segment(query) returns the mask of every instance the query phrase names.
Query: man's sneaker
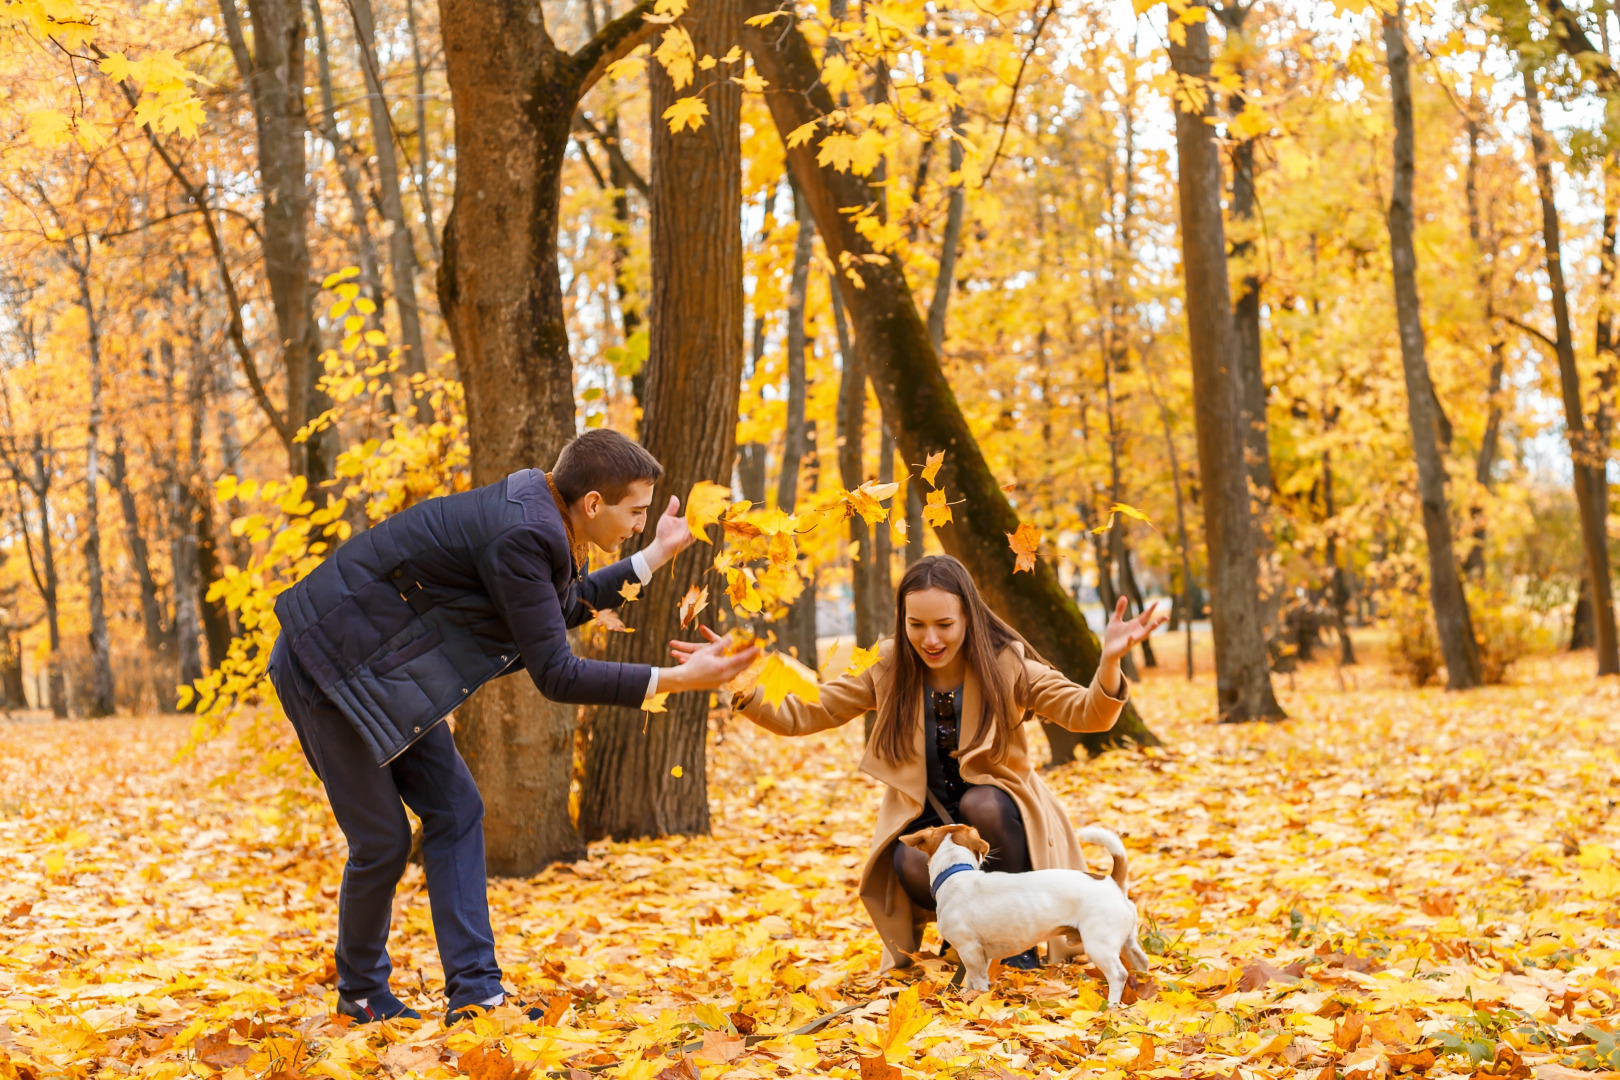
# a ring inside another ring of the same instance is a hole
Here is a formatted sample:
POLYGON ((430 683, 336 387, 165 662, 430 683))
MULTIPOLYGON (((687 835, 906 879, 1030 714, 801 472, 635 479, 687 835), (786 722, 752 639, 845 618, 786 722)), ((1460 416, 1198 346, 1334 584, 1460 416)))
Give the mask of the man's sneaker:
POLYGON ((1015 956, 1004 959, 1000 962, 1005 967, 1026 971, 1037 970, 1041 967, 1041 961, 1036 948, 1033 947, 1015 956))
MULTIPOLYGON (((447 1029, 464 1020, 470 1020, 486 1014, 496 1007, 479 1004, 469 1004, 448 1009, 445 1016, 444 1025, 447 1029)), ((545 1009, 538 1006, 527 1006, 519 1002, 503 1002, 503 1004, 509 1003, 523 1011, 529 1022, 538 1023, 544 1019, 545 1009)))
POLYGON ((419 1020, 421 1014, 406 1005, 385 989, 368 995, 363 1004, 339 992, 336 1011, 341 1015, 351 1018, 355 1023, 364 1024, 399 1018, 419 1020))

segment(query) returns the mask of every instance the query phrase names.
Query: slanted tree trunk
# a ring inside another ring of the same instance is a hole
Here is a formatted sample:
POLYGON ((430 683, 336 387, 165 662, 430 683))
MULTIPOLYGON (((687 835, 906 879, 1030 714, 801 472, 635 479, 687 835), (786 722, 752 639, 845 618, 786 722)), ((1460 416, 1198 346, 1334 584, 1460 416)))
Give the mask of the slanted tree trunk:
MULTIPOLYGON (((608 63, 635 47, 652 29, 642 19, 652 0, 643 0, 571 54, 553 44, 539 7, 518 9, 497 0, 440 0, 440 18, 455 119, 456 184, 438 276, 438 293, 465 387, 473 484, 493 483, 518 469, 549 466, 575 430, 574 389, 557 255, 561 171, 577 104, 608 63)), ((497 875, 529 875, 552 861, 579 857, 585 851, 567 809, 577 709, 542 699, 530 678, 506 678, 487 685, 458 715, 457 742, 485 797, 487 869, 497 875)))
MULTIPOLYGON (((1478 486, 1488 491, 1492 486, 1503 415, 1502 398, 1505 366, 1503 337, 1496 324, 1494 304, 1494 265, 1498 244, 1494 223, 1487 235, 1480 212, 1477 176, 1481 126, 1473 111, 1484 107, 1477 99, 1471 103, 1467 121, 1468 147, 1465 186, 1469 229, 1476 265, 1476 279, 1482 295, 1490 361, 1487 385, 1487 419, 1476 457, 1475 479, 1478 486)), ((1483 578, 1485 570, 1486 523, 1484 509, 1477 501, 1468 510, 1472 526, 1471 546, 1464 562, 1464 570, 1470 577, 1483 578)))
MULTIPOLYGON (((1242 389, 1231 309, 1221 202, 1222 179, 1217 147, 1208 121, 1212 101, 1200 113, 1176 109, 1181 235, 1200 472, 1208 558, 1219 711, 1222 722, 1267 720, 1283 716, 1271 686, 1244 446, 1242 389)), ((1179 76, 1207 79, 1211 67, 1207 24, 1201 18, 1186 27, 1184 44, 1170 46, 1171 65, 1179 76)))
MULTIPOLYGON (((375 23, 371 0, 346 0, 353 16, 358 52, 367 90, 380 207, 388 236, 389 259, 400 332, 400 343, 405 349, 401 367, 406 374, 426 374, 426 358, 415 284, 416 263, 410 231, 405 219, 391 115, 384 91, 375 39, 375 23)), ((425 394, 413 395, 416 419, 430 423, 434 412, 425 394)))
POLYGON ((121 431, 116 432, 113 450, 109 456, 108 482, 119 497, 126 543, 129 549, 139 588, 146 649, 154 657, 167 651, 168 637, 156 583, 150 564, 150 551, 141 527, 137 502, 128 481, 126 449, 121 431))
MULTIPOLYGON (((801 480, 801 461, 814 450, 806 417, 807 392, 805 307, 815 227, 802 193, 793 185, 795 217, 799 227, 792 258, 786 340, 788 385, 786 426, 778 488, 778 506, 786 513, 795 512, 801 480)), ((817 667, 816 626, 816 581, 812 578, 780 624, 780 646, 811 668, 817 667)))
POLYGON ((349 207, 353 249, 363 291, 380 308, 384 301, 382 281, 365 198, 360 185, 360 178, 354 149, 338 128, 331 70, 329 42, 320 0, 309 0, 309 13, 316 46, 317 80, 321 103, 321 111, 315 126, 329 145, 349 207))
POLYGON ((1383 29, 1390 80, 1395 129, 1391 201, 1387 220, 1391 243, 1392 270, 1410 425, 1418 473, 1424 528, 1429 551, 1430 591, 1450 689, 1468 689, 1480 685, 1480 662, 1470 614, 1454 554, 1446 491, 1446 473, 1439 446, 1437 401, 1427 364, 1416 280, 1416 262, 1413 235, 1414 120, 1402 3, 1398 0, 1394 12, 1383 16, 1383 29))
POLYGON ((1540 98, 1533 71, 1526 65, 1522 71, 1525 96, 1530 118, 1530 135, 1540 198, 1545 258, 1555 322, 1555 349, 1573 469, 1573 477, 1592 605, 1593 639, 1599 675, 1620 674, 1620 644, 1617 635, 1606 528, 1608 502, 1607 447, 1592 438, 1587 426, 1574 348, 1561 253, 1560 223, 1555 202, 1550 152, 1543 122, 1540 98))
MULTIPOLYGON (((1044 657, 1073 679, 1087 683, 1095 672, 1101 649, 1046 559, 1038 561, 1034 572, 1014 574, 1006 536, 1017 529, 1018 520, 974 438, 942 370, 906 279, 891 259, 880 263, 861 260, 854 264, 866 287, 857 289, 842 274, 837 282, 880 403, 906 462, 923 463, 931 451, 947 451, 938 482, 955 498, 966 498, 965 508, 937 533, 946 551, 963 560, 991 605, 1021 631, 1044 657)), ((776 20, 767 27, 746 27, 742 37, 767 85, 766 99, 780 136, 835 110, 809 45, 793 21, 776 20)), ((808 141, 786 151, 789 168, 808 202, 830 259, 839 266, 845 253, 857 258, 874 252, 840 208, 866 205, 873 196, 865 180, 816 163, 824 128, 808 141)), ((1129 704, 1114 730, 1082 737, 1092 753, 1126 742, 1158 743, 1129 704)), ((746 16, 775 10, 768 0, 746 0, 746 16)))
MULTIPOLYGON (((684 495, 699 481, 731 477, 744 350, 741 203, 740 86, 720 81, 704 96, 711 112, 702 128, 673 135, 662 121, 652 123, 650 172, 652 285, 650 352, 641 442, 668 470, 655 498, 654 513, 660 512, 671 494, 684 495)), ((580 817, 587 840, 709 832, 705 750, 710 694, 688 693, 669 697, 665 714, 650 716, 636 709, 598 708, 592 720, 580 817)), ((679 627, 679 600, 709 569, 715 547, 700 541, 678 556, 672 571, 660 570, 624 614, 636 633, 612 635, 606 655, 611 660, 666 663, 668 639, 697 636, 679 627)), ((736 42, 742 23, 738 0, 702 0, 681 19, 699 55, 723 53, 736 42)), ((651 114, 658 118, 680 95, 661 66, 649 65, 651 114)))
MULTIPOLYGON (((231 50, 241 76, 247 82, 256 124, 260 192, 263 206, 262 227, 263 274, 270 291, 287 390, 286 423, 295 432, 325 407, 318 387, 319 330, 312 311, 311 262, 307 232, 310 203, 307 175, 305 137, 308 128, 304 99, 305 27, 301 0, 247 0, 254 44, 249 51, 235 0, 220 0, 220 11, 231 50)), ((330 439, 317 437, 303 443, 289 442, 289 470, 319 484, 330 477, 330 439)))

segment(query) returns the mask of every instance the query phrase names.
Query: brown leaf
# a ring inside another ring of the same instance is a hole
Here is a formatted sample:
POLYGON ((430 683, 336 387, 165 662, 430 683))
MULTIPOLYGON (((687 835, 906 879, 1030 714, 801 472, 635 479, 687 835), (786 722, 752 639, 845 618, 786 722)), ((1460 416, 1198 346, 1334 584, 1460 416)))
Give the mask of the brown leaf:
POLYGON ((611 609, 605 609, 594 612, 595 623, 601 629, 606 631, 626 633, 633 633, 634 629, 627 626, 617 612, 611 609))
POLYGON ((901 1080, 902 1074, 900 1069, 888 1062, 883 1055, 875 1055, 870 1057, 862 1056, 858 1057, 861 1080, 901 1080))
POLYGON ((1336 1074, 1335 1065, 1329 1061, 1315 1077, 1315 1080, 1336 1080, 1336 1074))
POLYGON ((414 1045, 406 1043, 395 1043, 380 1051, 377 1056, 379 1063, 390 1077, 398 1077, 414 1072, 420 1074, 441 1064, 440 1047, 436 1045, 414 1045))
POLYGON ((1126 1068, 1128 1072, 1134 1072, 1145 1071, 1152 1068, 1154 1063, 1154 1041, 1151 1035, 1144 1033, 1141 1038, 1136 1057, 1126 1068))
POLYGON ((726 1064, 740 1056, 745 1051, 745 1043, 743 1039, 718 1030, 709 1030, 704 1032, 701 1047, 692 1053, 694 1057, 711 1064, 726 1064))
POLYGON ((247 1045, 235 1044, 230 1041, 231 1031, 223 1030, 199 1037, 191 1044, 198 1060, 215 1068, 222 1070, 245 1064, 253 1055, 253 1049, 247 1045))
POLYGON ((1456 904, 1454 896, 1450 892, 1425 894, 1420 901, 1421 910, 1428 915, 1436 917, 1444 917, 1454 915, 1456 911, 1456 904))
POLYGON ((473 1080, 524 1080, 532 1071, 533 1066, 519 1066, 497 1041, 476 1046, 460 1054, 457 1063, 458 1071, 464 1072, 473 1080))
POLYGON ((1423 1072, 1433 1067, 1436 1061, 1436 1055, 1432 1049, 1424 1047, 1411 1052, 1387 1054, 1390 1065, 1396 1072, 1423 1072))
POLYGON ((1340 1050, 1348 1051, 1354 1048, 1360 1040, 1365 1023, 1363 1016, 1357 1012, 1348 1012, 1336 1027, 1333 1036, 1333 1042, 1340 1050))
POLYGON ((683 1054, 679 1061, 655 1074, 655 1080, 701 1080, 700 1070, 690 1057, 683 1054))
POLYGON ((1373 1038, 1389 1047, 1404 1049, 1410 1048, 1421 1041, 1421 1035, 1417 1025, 1411 1016, 1403 1012, 1385 1014, 1374 1019, 1369 1024, 1373 1038))
POLYGON ((26 916, 32 912, 33 904, 31 901, 21 901, 9 909, 4 919, 8 923, 18 918, 26 916))
POLYGON ((1291 984, 1299 981, 1298 976, 1293 975, 1262 960, 1255 960, 1244 966, 1238 982, 1237 990, 1245 992, 1260 989, 1272 982, 1291 984))
POLYGON ((679 605, 680 625, 682 629, 688 628, 696 617, 700 613, 707 607, 708 599, 708 588, 691 585, 679 605))
POLYGON ((757 1026, 757 1022, 752 1016, 740 1011, 729 1013, 728 1018, 739 1034, 746 1036, 753 1033, 757 1026))

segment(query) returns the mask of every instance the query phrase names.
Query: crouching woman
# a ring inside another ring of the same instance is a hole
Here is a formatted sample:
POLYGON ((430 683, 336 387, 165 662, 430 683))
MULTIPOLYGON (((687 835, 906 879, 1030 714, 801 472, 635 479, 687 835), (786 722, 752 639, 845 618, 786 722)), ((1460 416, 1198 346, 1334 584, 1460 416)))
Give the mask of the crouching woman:
MULTIPOLYGON (((1124 620, 1124 601, 1112 614, 1104 633, 1101 660, 1091 686, 1078 686, 1045 663, 1015 630, 987 608, 965 566, 950 556, 930 556, 910 566, 897 587, 895 636, 881 643, 879 659, 870 669, 821 684, 818 704, 790 696, 774 709, 757 689, 732 704, 753 722, 778 735, 799 736, 838 727, 874 709, 877 719, 859 768, 887 786, 876 822, 874 844, 860 879, 860 896, 883 940, 882 970, 909 965, 934 908, 926 857, 896 838, 928 826, 957 821, 974 826, 991 847, 983 869, 1015 873, 1051 868, 1086 869, 1080 846, 1063 806, 1034 771, 1023 725, 1033 714, 1074 732, 1105 731, 1114 725, 1128 696, 1120 659, 1164 620, 1151 607, 1136 619, 1124 620)), ((1039 966, 1035 949, 1006 961, 1019 968, 1039 966)))

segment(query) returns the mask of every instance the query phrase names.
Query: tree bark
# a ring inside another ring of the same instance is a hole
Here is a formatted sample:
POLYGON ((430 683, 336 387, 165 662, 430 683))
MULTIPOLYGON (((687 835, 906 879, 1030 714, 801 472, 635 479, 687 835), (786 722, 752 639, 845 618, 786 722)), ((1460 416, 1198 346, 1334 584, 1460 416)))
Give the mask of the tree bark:
MULTIPOLYGON (((401 368, 407 375, 426 374, 426 358, 415 284, 416 263, 410 231, 405 218, 391 114, 384 91, 375 39, 375 23, 371 0, 346 0, 352 14, 362 71, 365 79, 376 165, 379 200, 387 231, 391 273, 402 344, 405 350, 401 368)), ((425 394, 412 395, 416 418, 421 422, 431 422, 434 413, 425 394)))
POLYGON ((1591 586, 1594 640, 1599 675, 1620 674, 1620 641, 1617 636, 1606 527, 1608 503, 1607 450, 1587 429, 1561 257, 1561 235, 1552 176, 1551 156, 1542 118, 1540 98, 1533 71, 1526 65, 1522 71, 1525 96, 1530 118, 1530 134, 1541 207, 1545 259, 1555 321, 1555 350, 1559 373, 1587 573, 1591 586))
MULTIPOLYGON (((538 6, 520 9, 497 0, 440 0, 440 18, 455 116, 456 187, 446 229, 437 288, 465 388, 473 484, 488 484, 522 468, 547 466, 575 430, 573 377, 557 258, 561 171, 577 103, 608 63, 634 48, 652 29, 642 18, 652 4, 643 0, 571 55, 555 47, 538 6)), ((577 709, 545 701, 528 678, 507 678, 485 687, 460 713, 456 740, 485 796, 487 867, 495 875, 529 875, 553 861, 578 857, 585 851, 567 810, 577 709)))
MULTIPOLYGON (((989 603, 1021 631, 1042 655, 1073 680, 1090 682, 1100 657, 1100 647, 1046 560, 1038 560, 1034 572, 1014 574, 1007 539, 1019 523, 971 432, 943 372, 907 282, 896 264, 875 252, 840 208, 865 206, 873 195, 863 179, 816 163, 824 129, 806 142, 786 151, 789 168, 807 200, 833 265, 840 268, 838 285, 880 403, 906 462, 922 463, 933 450, 947 451, 938 482, 954 496, 966 500, 952 523, 937 531, 943 548, 966 564, 989 603), (859 275, 865 287, 856 288, 848 276, 859 275)), ((835 110, 808 44, 794 22, 777 19, 766 27, 746 27, 742 37, 767 85, 766 98, 776 127, 782 136, 835 110)), ((1093 754, 1123 743, 1157 744, 1130 704, 1113 730, 1081 737, 1093 754)), ((774 10, 767 0, 746 0, 748 16, 774 10)))
MULTIPOLYGON (((837 441, 840 482, 846 490, 853 490, 865 481, 864 456, 866 388, 866 376, 851 338, 838 289, 834 285, 831 290, 835 326, 842 362, 841 378, 837 408, 837 441)), ((850 541, 857 553, 850 566, 855 627, 855 644, 862 648, 869 647, 891 629, 883 624, 874 594, 876 561, 872 527, 859 514, 852 514, 848 521, 850 541)))
POLYGON ((89 276, 90 240, 87 236, 84 261, 77 264, 80 298, 87 320, 90 408, 86 432, 86 494, 84 555, 86 564, 89 628, 88 637, 92 669, 86 715, 94 719, 109 716, 115 712, 115 692, 105 607, 99 521, 99 492, 100 476, 99 437, 103 417, 101 353, 99 324, 94 305, 89 276))
MULTIPOLYGON (((1480 488, 1488 490, 1492 487, 1503 413, 1501 399, 1505 370, 1504 343, 1495 319, 1493 269, 1498 247, 1494 224, 1487 237, 1480 211, 1477 177, 1481 126, 1473 114, 1467 118, 1468 150, 1465 184, 1469 229, 1476 265, 1476 280, 1483 297, 1490 361, 1487 388, 1487 419, 1476 458, 1475 479, 1480 488)), ((1471 547, 1464 561, 1464 570, 1470 577, 1483 578, 1485 570, 1485 550, 1487 534, 1484 510, 1477 502, 1469 510, 1472 527, 1471 547)), ((1477 100, 1470 108, 1479 107, 1477 100)))
POLYGON ((410 37, 414 70, 415 110, 417 125, 417 157, 415 161, 417 188, 422 210, 424 228, 435 263, 440 260, 441 251, 438 230, 435 220, 429 181, 430 146, 427 122, 426 97, 426 69, 421 46, 421 38, 416 19, 415 0, 406 0, 407 27, 410 37))
MULTIPOLYGON (((650 349, 642 443, 668 470, 653 503, 658 514, 671 494, 684 495, 697 481, 731 477, 744 352, 741 199, 740 86, 721 80, 704 95, 711 112, 701 129, 672 134, 660 119, 652 123, 650 172, 652 285, 650 349)), ((599 708, 592 720, 581 809, 581 829, 588 840, 709 832, 705 753, 710 694, 671 695, 664 714, 651 716, 635 709, 599 708)), ((636 633, 611 635, 606 658, 659 664, 666 662, 666 641, 680 635, 679 600, 709 570, 714 548, 700 541, 678 556, 672 571, 659 571, 625 612, 636 633)), ((699 55, 720 55, 736 43, 741 24, 739 0, 699 0, 682 19, 699 55)), ((665 70, 649 64, 651 113, 656 119, 680 96, 665 70)))
POLYGON ((329 42, 320 0, 309 0, 309 12, 316 45, 317 79, 321 102, 321 111, 316 126, 330 147, 350 210, 354 252, 362 286, 366 294, 380 308, 384 301, 382 282, 364 194, 361 189, 354 149, 338 128, 331 71, 329 42))
MULTIPOLYGON (((1283 716, 1271 687, 1245 452, 1242 389, 1231 305, 1221 201, 1221 163, 1209 122, 1210 102, 1201 114, 1176 108, 1180 222, 1200 473, 1209 570, 1219 712, 1222 722, 1266 720, 1283 716)), ((1172 66, 1179 76, 1207 79, 1211 68, 1207 24, 1201 19, 1186 27, 1185 44, 1169 46, 1172 66)))
MULTIPOLYGON (((806 417, 807 389, 805 311, 815 226, 802 192, 793 184, 793 200, 798 231, 793 252, 787 313, 786 351, 788 383, 787 411, 781 468, 778 480, 778 506, 786 513, 795 512, 801 479, 801 461, 814 450, 806 417)), ((812 668, 817 667, 816 626, 816 583, 812 578, 780 623, 780 646, 812 668)))
MULTIPOLYGON (((220 0, 220 10, 237 67, 249 87, 256 125, 260 191, 263 199, 262 244, 265 277, 270 293, 286 382, 288 426, 295 431, 321 410, 318 380, 319 331, 312 312, 311 263, 307 233, 310 199, 307 181, 305 134, 308 128, 304 99, 305 27, 301 0, 247 0, 254 33, 252 51, 248 48, 234 0, 220 0)), ((327 439, 313 438, 306 443, 290 443, 288 470, 318 483, 331 477, 327 439)))
POLYGON ((126 453, 122 432, 115 433, 114 448, 109 458, 108 483, 119 496, 126 545, 129 549, 139 588, 146 649, 154 658, 166 652, 170 643, 156 584, 150 565, 150 551, 141 527, 137 502, 128 481, 126 453))
POLYGON ((53 477, 52 450, 37 431, 33 436, 31 450, 32 474, 27 483, 37 502, 39 511, 41 544, 40 573, 35 580, 45 609, 49 652, 47 660, 47 689, 53 717, 60 720, 68 716, 65 681, 61 657, 59 587, 49 501, 53 477))

